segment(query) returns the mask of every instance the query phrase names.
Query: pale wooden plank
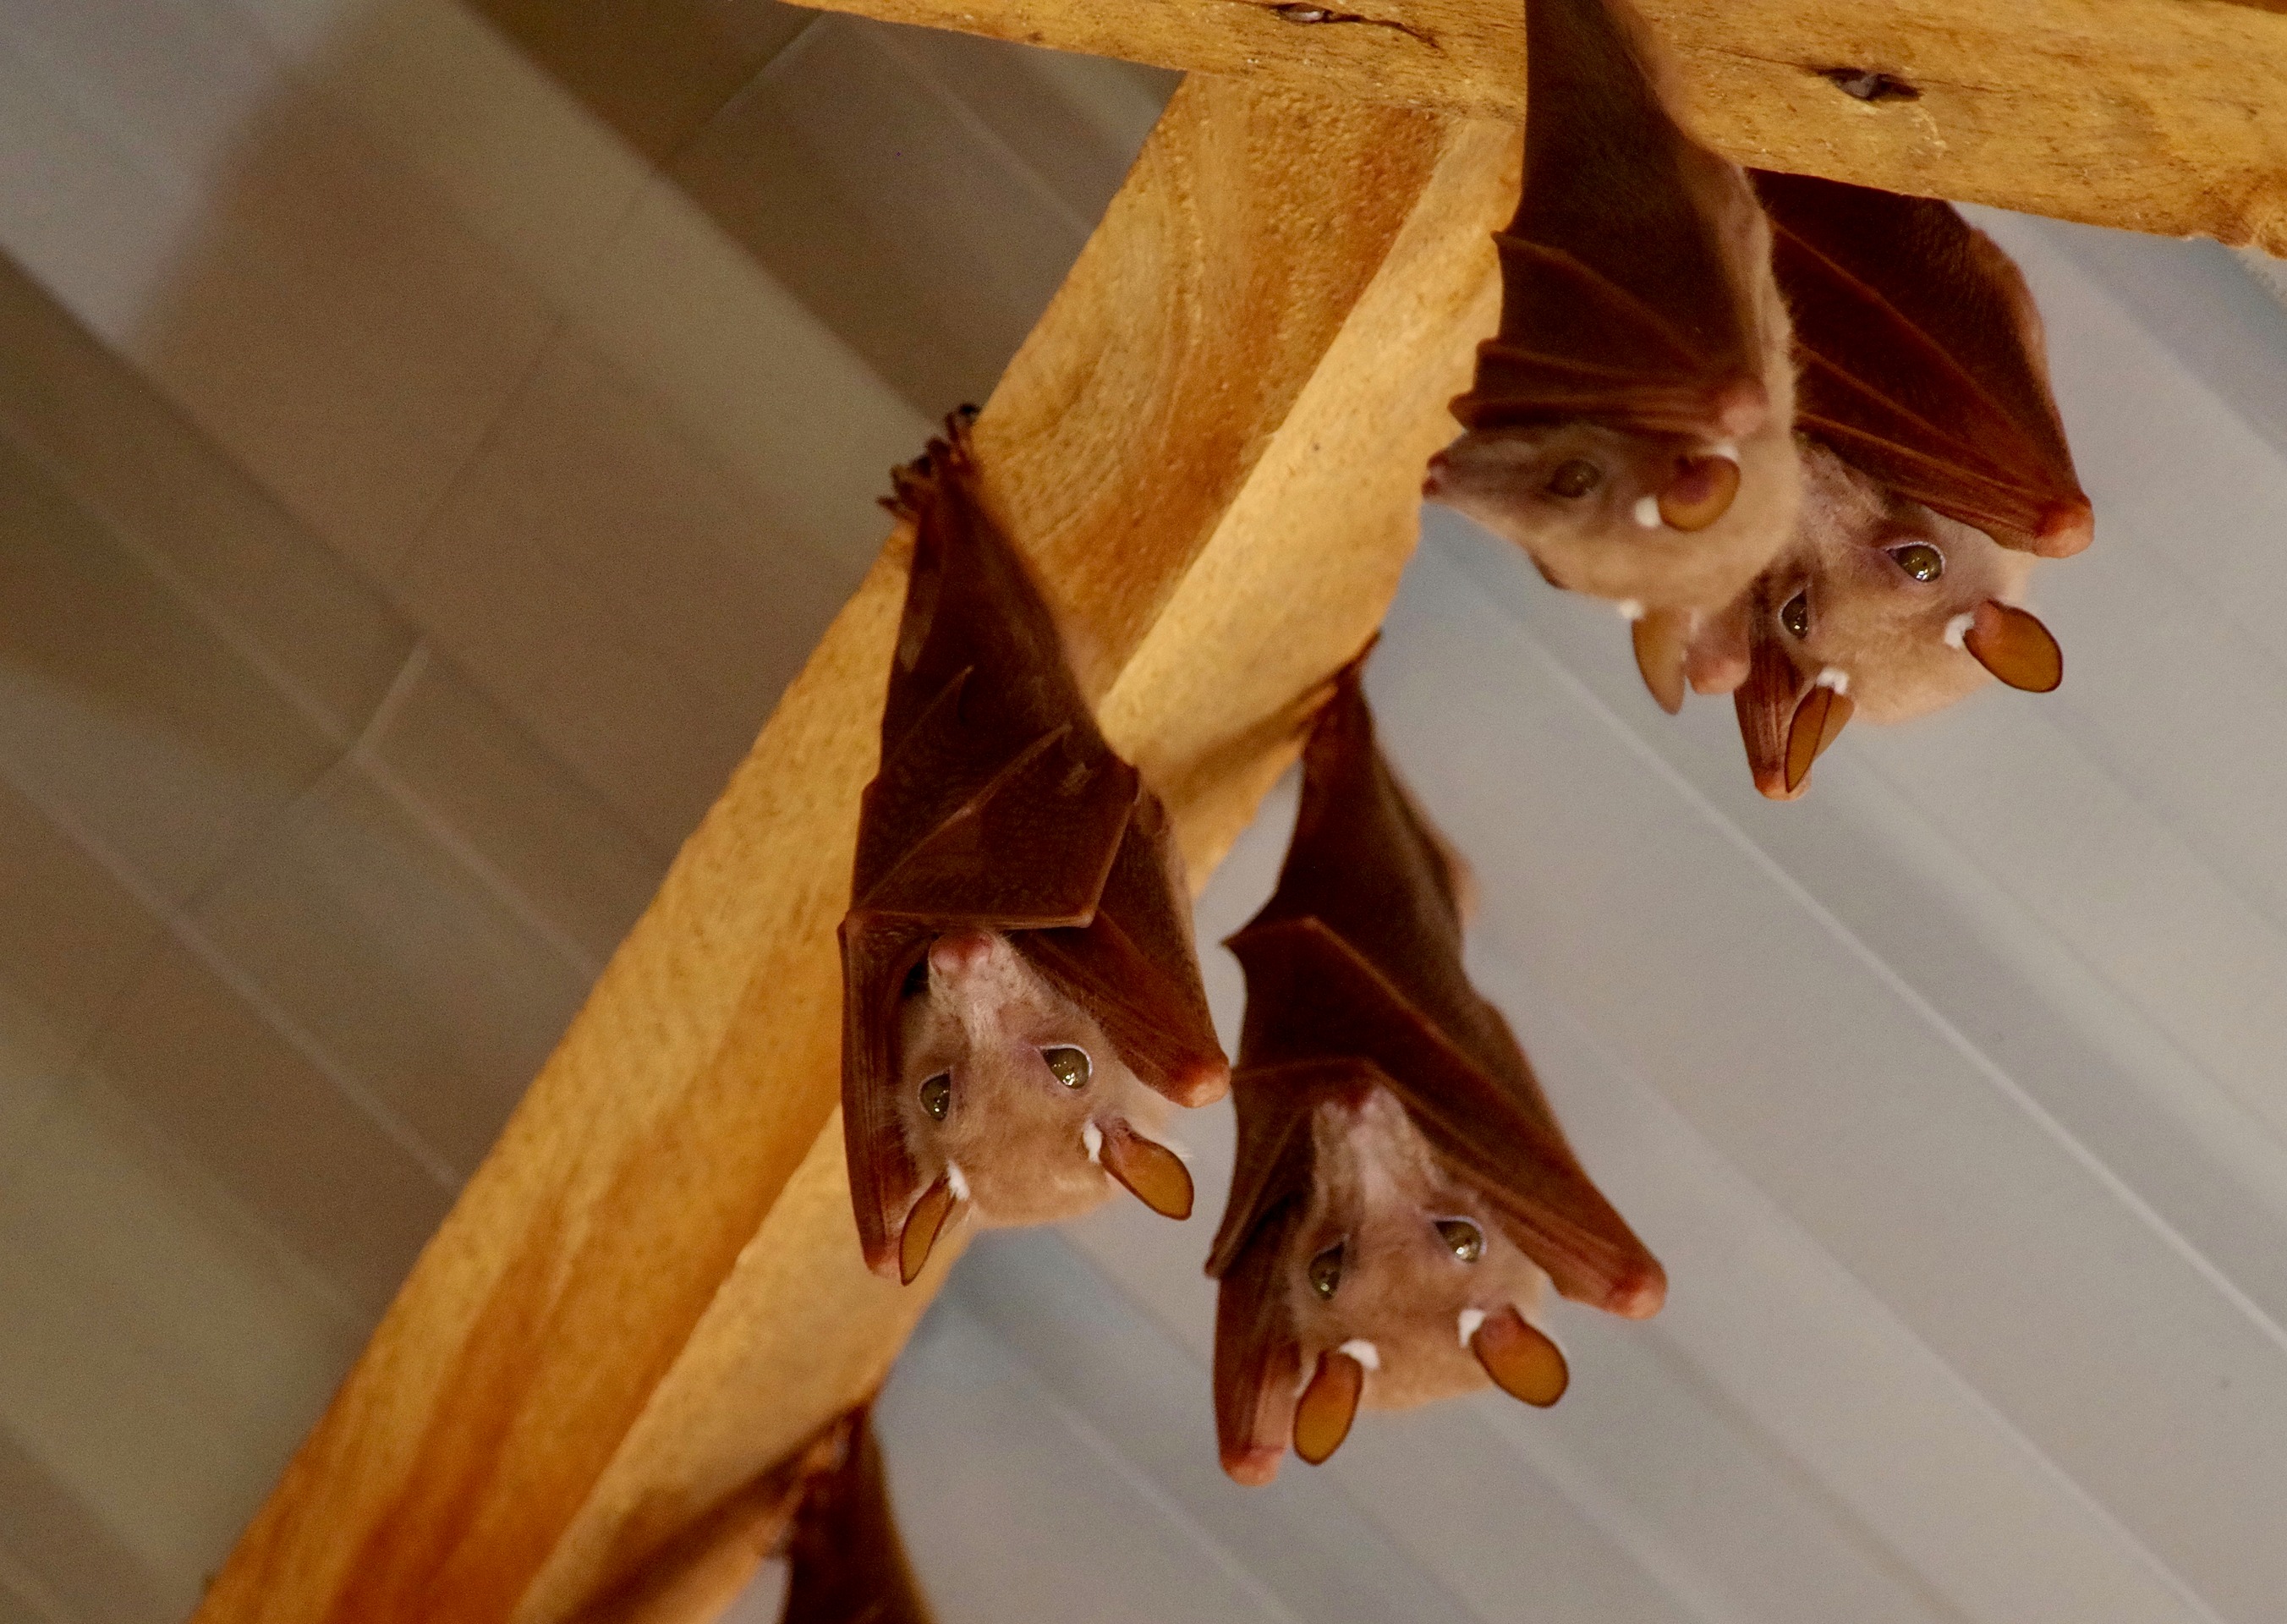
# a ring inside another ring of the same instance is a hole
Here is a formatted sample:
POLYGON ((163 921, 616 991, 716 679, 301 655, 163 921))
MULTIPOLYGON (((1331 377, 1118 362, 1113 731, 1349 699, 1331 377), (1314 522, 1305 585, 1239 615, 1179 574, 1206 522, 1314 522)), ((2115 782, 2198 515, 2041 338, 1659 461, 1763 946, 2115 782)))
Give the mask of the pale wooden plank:
MULTIPOLYGON (((2268 0, 1641 0, 1642 8, 1679 53, 1699 130, 1742 162, 2153 233, 2208 236, 2287 254, 2287 8, 2268 0), (1879 73, 1916 93, 1859 100, 1823 74, 1832 69, 1879 73)), ((1406 106, 1510 120, 1522 114, 1524 57, 1520 0, 819 0, 830 9, 1191 70, 1264 77, 1406 106)))
MULTIPOLYGON (((904 1291, 862 1271, 849 1215, 837 1121, 838 918, 845 905, 859 792, 875 765, 874 721, 902 592, 905 543, 894 537, 690 843, 211 1592, 205 1621, 561 1620, 876 1384, 944 1267, 904 1291)), ((977 428, 992 494, 1080 638, 1083 676, 1112 737, 1164 785, 1194 873, 1203 878, 1286 760, 1296 701, 1377 623, 1414 539, 1417 479, 1497 297, 1488 237, 1515 183, 1511 131, 1280 87, 1200 79, 1186 85, 977 428)))

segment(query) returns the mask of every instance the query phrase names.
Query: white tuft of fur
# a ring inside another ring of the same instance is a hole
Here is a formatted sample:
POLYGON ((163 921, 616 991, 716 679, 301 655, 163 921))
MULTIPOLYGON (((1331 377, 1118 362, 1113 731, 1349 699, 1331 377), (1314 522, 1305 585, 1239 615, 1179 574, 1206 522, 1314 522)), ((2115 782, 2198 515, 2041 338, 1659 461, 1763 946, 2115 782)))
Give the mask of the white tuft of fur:
POLYGON ((1741 464, 1741 454, 1736 442, 1727 440, 1715 443, 1708 448, 1708 455, 1726 460, 1737 466, 1741 464))
POLYGON ((1104 1136, 1102 1130, 1096 1121, 1090 1120, 1082 1123, 1081 1138, 1089 1162, 1100 1164, 1104 1136))
POLYGON ((1950 619, 1944 630, 1943 641, 1950 648, 1965 649, 1967 634, 1974 625, 1975 616, 1974 612, 1965 612, 1950 619))
POLYGON ((1375 1343, 1362 1338, 1353 1338, 1340 1345, 1336 1351, 1351 1358, 1369 1372, 1378 1371, 1381 1367, 1381 1357, 1375 1343))
POLYGON ((1829 665, 1824 668, 1817 676, 1814 685, 1831 689, 1838 694, 1847 694, 1849 684, 1849 673, 1841 668, 1829 665))
POLYGON ((1461 1347, 1468 1350, 1474 1336, 1485 1321, 1487 1315, 1482 1309, 1468 1307, 1460 1311, 1458 1317, 1459 1341, 1461 1347))
POLYGON ((1658 497, 1648 494, 1636 500, 1632 511, 1635 523, 1641 527, 1650 530, 1660 529, 1663 522, 1658 508, 1658 497))
POLYGON ((1626 621, 1633 622, 1642 620, 1646 611, 1642 601, 1632 598, 1618 600, 1616 607, 1620 616, 1626 621))
POLYGON ((946 1176, 949 1192, 956 1201, 967 1201, 970 1200, 970 1191, 966 1176, 957 1164, 949 1161, 946 1164, 946 1176))

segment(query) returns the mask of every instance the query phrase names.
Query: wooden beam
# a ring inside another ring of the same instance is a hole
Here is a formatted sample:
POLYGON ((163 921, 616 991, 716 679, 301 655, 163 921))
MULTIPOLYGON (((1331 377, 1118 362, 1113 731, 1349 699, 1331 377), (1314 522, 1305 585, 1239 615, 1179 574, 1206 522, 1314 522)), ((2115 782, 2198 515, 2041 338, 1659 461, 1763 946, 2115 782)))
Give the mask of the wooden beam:
MULTIPOLYGON (((895 536, 782 702, 418 1264, 336 1398, 243 1539, 198 1616, 208 1624, 490 1624, 564 1620, 880 1382, 945 1264, 905 1290, 863 1271, 848 1208, 838 1120, 838 918, 845 907, 859 790, 875 768, 877 721, 909 543, 895 536)), ((1205 80, 1186 84, 976 429, 989 493, 1075 629, 1110 737, 1161 785, 1195 874, 1203 879, 1290 755, 1299 701, 1377 624, 1415 537, 1418 479, 1498 299, 1488 238, 1515 187, 1515 143, 1501 128, 1327 99, 1294 87, 1205 80)))
MULTIPOLYGON (((1681 59, 1699 131, 1744 163, 2148 232, 2212 237, 2287 256, 2287 4, 2266 0, 1639 0, 1681 59)), ((830 9, 1196 71, 1255 77, 1403 106, 1513 122, 1523 111, 1522 0, 810 0, 830 9)))

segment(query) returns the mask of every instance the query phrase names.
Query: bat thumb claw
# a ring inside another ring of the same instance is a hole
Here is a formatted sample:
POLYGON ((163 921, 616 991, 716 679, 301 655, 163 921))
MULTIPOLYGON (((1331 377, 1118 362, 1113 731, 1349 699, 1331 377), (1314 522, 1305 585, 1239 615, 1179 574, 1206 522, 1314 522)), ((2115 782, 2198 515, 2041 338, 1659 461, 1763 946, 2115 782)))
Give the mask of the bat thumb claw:
POLYGON ((1295 1452, 1305 1462, 1316 1466, 1330 1458, 1348 1436, 1362 1396, 1365 1368, 1350 1356, 1337 1351, 1323 1354, 1310 1383, 1296 1403, 1292 1442, 1295 1452))
POLYGON ((2077 496, 2054 503, 2046 510, 2033 533, 2035 554, 2047 558, 2070 557, 2087 548, 2093 537, 2093 507, 2085 496, 2077 496))
POLYGON ((1569 1387, 1569 1367, 1560 1348, 1544 1333, 1526 1321, 1514 1306, 1505 1306, 1489 1317, 1470 1338, 1469 1348, 1489 1377, 1508 1395, 1539 1408, 1555 1405, 1569 1387))

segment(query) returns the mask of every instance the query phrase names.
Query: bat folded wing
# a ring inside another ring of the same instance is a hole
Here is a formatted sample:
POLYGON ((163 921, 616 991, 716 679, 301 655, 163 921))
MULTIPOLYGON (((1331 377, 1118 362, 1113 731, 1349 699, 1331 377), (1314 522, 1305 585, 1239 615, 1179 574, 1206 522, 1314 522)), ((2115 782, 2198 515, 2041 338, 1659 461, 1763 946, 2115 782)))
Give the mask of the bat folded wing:
POLYGON ((2079 551, 2093 535, 2090 504, 2079 484, 2048 381, 2041 323, 2021 272, 1998 247, 1948 204, 1810 177, 1755 171, 1752 179, 1773 226, 1773 265, 1792 315, 1799 371, 1798 427, 1900 495, 1985 532, 2004 545, 2056 558, 2079 551))

